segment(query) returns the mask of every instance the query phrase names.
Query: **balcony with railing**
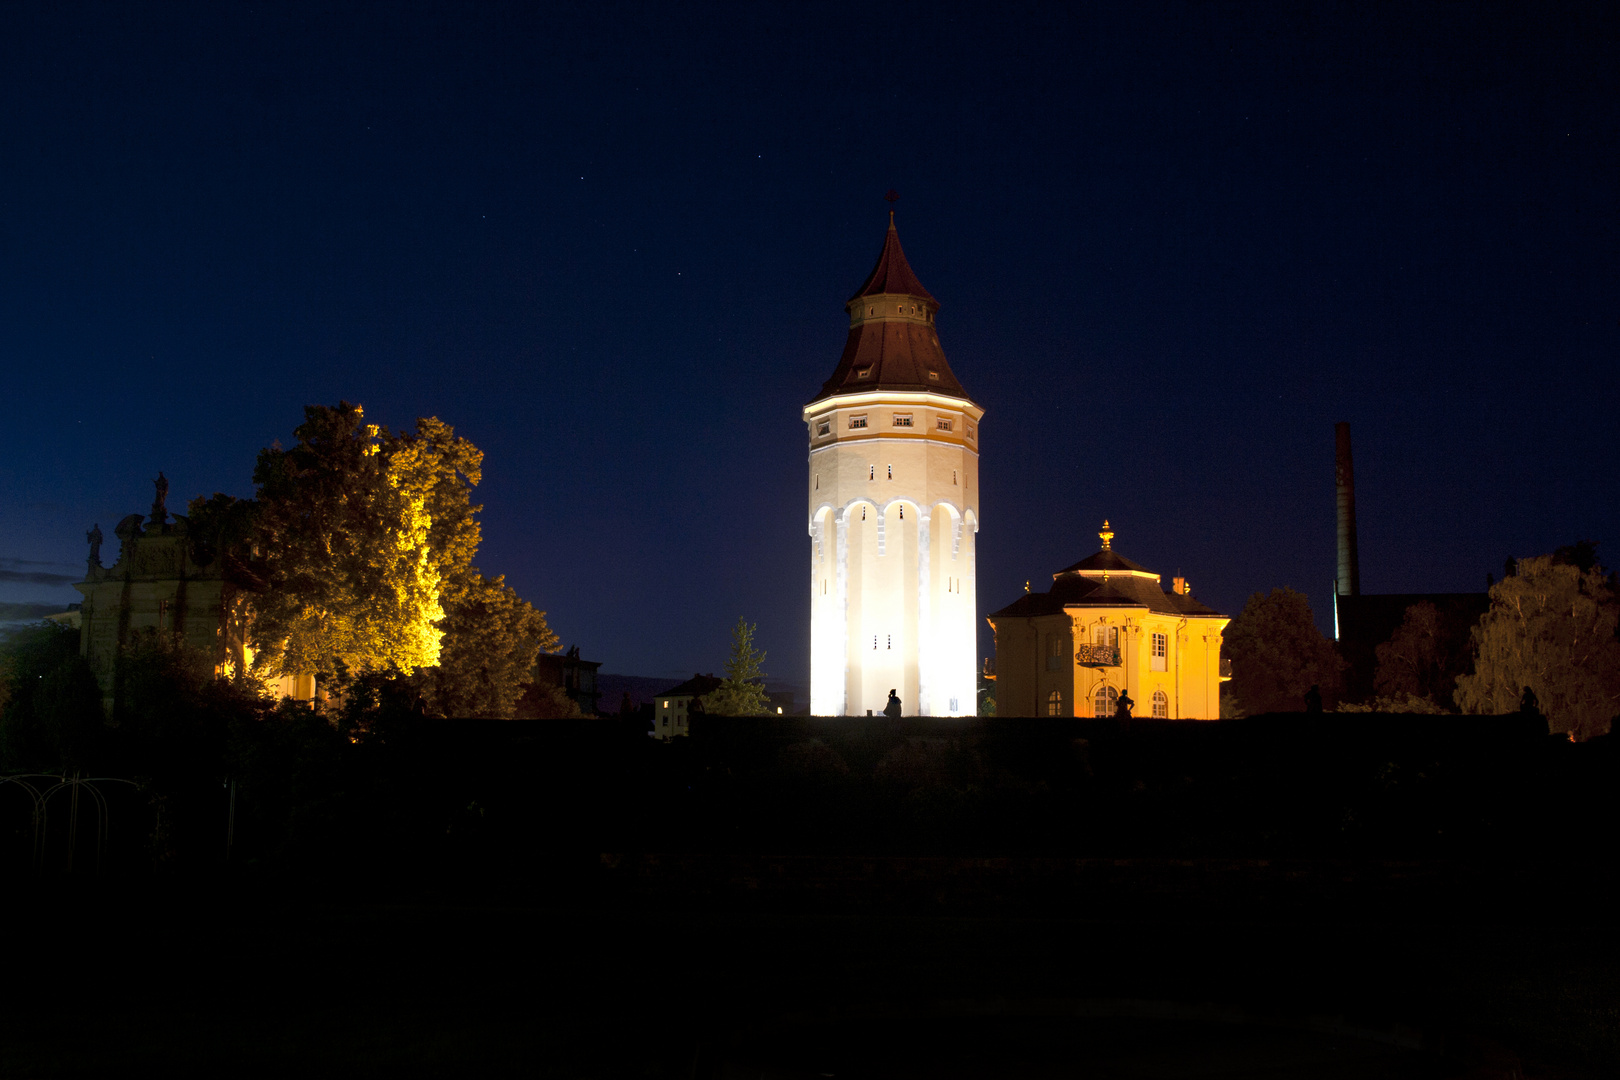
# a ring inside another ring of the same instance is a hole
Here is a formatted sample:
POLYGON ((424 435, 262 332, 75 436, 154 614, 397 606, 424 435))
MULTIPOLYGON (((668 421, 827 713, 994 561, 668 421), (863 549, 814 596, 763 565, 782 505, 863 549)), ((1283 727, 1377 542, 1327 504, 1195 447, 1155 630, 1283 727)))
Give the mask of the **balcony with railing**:
POLYGON ((1075 656, 1077 664, 1084 666, 1120 666, 1120 648, 1116 645, 1082 644, 1078 646, 1075 656))

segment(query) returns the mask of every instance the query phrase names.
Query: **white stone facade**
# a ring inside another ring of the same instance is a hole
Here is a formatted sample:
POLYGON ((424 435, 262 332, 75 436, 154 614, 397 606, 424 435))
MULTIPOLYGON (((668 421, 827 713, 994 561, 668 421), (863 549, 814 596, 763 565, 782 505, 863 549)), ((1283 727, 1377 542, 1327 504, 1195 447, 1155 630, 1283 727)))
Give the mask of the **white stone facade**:
POLYGON ((970 401, 924 393, 881 392, 835 396, 814 402, 803 411, 810 435, 809 517, 812 603, 811 712, 815 715, 881 714, 892 687, 899 693, 905 715, 973 715, 976 710, 976 534, 978 527, 978 444, 981 410, 970 401))

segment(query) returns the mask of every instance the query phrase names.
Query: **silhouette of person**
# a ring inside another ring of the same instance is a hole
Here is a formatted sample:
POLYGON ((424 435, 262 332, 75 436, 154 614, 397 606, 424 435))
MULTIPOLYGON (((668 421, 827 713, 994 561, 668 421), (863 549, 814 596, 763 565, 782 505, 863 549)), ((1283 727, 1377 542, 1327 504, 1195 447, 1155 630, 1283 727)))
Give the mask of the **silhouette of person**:
POLYGON ((1322 696, 1318 685, 1313 684, 1304 696, 1305 713, 1310 714, 1320 714, 1323 710, 1322 696))
POLYGON ((889 691, 888 701, 883 711, 884 715, 891 718, 900 718, 902 708, 901 699, 898 698, 895 687, 889 691))
POLYGON ((1525 685, 1522 690, 1519 710, 1522 714, 1531 715, 1540 715, 1539 702, 1538 696, 1530 686, 1525 685))
POLYGON ((1121 692, 1116 702, 1115 717, 1122 720, 1129 721, 1132 717, 1131 711, 1135 703, 1126 692, 1121 692))

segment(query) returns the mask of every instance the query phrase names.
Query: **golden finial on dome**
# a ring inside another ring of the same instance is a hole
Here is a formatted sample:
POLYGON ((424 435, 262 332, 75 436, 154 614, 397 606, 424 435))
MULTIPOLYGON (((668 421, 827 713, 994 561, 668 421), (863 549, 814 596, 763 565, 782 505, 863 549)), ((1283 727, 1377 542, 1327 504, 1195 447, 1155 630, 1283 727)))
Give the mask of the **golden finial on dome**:
POLYGON ((1102 530, 1098 534, 1102 542, 1102 550, 1111 550, 1111 541, 1115 534, 1111 529, 1108 521, 1105 519, 1102 530))

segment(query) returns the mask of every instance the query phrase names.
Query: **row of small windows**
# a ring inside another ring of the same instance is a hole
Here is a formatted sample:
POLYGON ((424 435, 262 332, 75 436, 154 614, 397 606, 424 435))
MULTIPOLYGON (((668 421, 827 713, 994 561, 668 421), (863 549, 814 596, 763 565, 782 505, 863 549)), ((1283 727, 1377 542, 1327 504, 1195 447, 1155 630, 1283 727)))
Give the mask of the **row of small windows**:
MULTIPOLYGON (((892 426, 899 428, 910 428, 915 426, 913 413, 893 413, 892 418, 892 426)), ((849 416, 847 425, 850 431, 869 428, 869 416, 864 414, 849 416)), ((820 438, 829 435, 831 430, 831 419, 821 419, 816 422, 816 436, 820 438)), ((942 417, 936 417, 936 430, 943 432, 951 432, 955 429, 953 419, 942 417)), ((974 438, 974 427, 971 423, 967 427, 968 438, 974 438)))
MULTIPOLYGON (((916 305, 897 304, 896 309, 896 315, 914 315, 920 315, 931 322, 932 316, 925 307, 920 312, 916 305)), ((876 317, 876 305, 869 305, 868 317, 876 317)))

